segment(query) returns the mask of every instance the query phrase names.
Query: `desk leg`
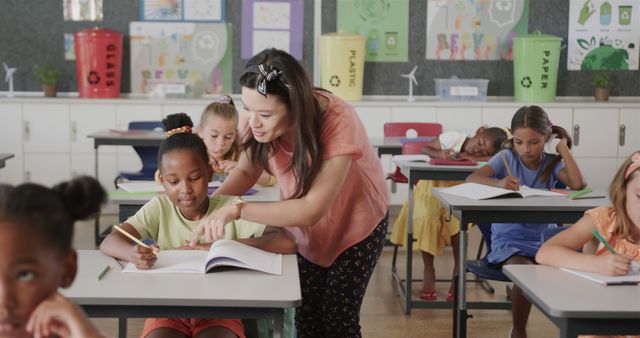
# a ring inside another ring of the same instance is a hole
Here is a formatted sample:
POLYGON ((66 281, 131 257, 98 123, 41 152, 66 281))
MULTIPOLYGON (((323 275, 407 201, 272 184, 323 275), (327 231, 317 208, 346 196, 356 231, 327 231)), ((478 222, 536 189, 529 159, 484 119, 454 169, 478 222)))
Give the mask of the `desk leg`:
POLYGON ((412 267, 413 245, 413 220, 414 198, 414 193, 413 178, 410 172, 408 181, 409 189, 408 211, 407 220, 407 232, 406 245, 407 249, 406 258, 406 283, 405 292, 406 290, 405 299, 405 314, 410 314, 412 303, 412 267))
POLYGON ((454 319, 454 324, 453 337, 466 338, 466 323, 468 316, 467 317, 466 294, 466 268, 467 234, 467 228, 468 222, 463 215, 460 218, 460 230, 459 259, 458 274, 456 282, 457 282, 457 292, 455 301, 457 306, 453 308, 457 308, 454 319))
POLYGON ((283 334, 284 326, 284 310, 282 310, 280 314, 275 316, 274 319, 274 331, 273 338, 282 338, 283 334))
MULTIPOLYGON (((96 248, 100 243, 100 216, 99 214, 95 217, 94 226, 94 241, 96 248)), ((94 150, 95 172, 95 179, 98 180, 99 178, 99 167, 98 146, 94 144, 94 150)))
POLYGON ((127 318, 125 317, 119 317, 118 320, 118 337, 121 338, 126 338, 127 336, 127 318))

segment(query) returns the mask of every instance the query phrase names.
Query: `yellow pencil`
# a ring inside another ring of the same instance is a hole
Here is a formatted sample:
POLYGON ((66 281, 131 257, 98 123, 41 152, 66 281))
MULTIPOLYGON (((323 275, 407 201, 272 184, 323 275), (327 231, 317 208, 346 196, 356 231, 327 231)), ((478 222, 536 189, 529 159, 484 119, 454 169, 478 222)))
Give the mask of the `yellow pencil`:
POLYGON ((154 254, 157 254, 158 249, 156 248, 152 248, 148 245, 143 242, 139 239, 135 237, 119 226, 117 225, 113 225, 114 230, 115 229, 139 245, 152 250, 154 254))
POLYGON ((501 156, 501 158, 504 164, 506 169, 509 176, 513 176, 511 172, 510 168, 506 159, 504 155, 504 153, 502 153, 501 156))

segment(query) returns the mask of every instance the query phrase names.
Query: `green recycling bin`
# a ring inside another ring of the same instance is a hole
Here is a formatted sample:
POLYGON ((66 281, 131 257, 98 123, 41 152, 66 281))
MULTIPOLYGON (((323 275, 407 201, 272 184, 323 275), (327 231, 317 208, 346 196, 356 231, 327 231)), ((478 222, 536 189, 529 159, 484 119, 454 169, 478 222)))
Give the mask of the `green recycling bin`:
POLYGON ((514 38, 513 47, 514 52, 513 56, 514 74, 514 95, 515 101, 543 102, 551 102, 555 100, 560 51, 562 38, 556 36, 541 34, 530 34, 532 35, 519 36, 514 38))

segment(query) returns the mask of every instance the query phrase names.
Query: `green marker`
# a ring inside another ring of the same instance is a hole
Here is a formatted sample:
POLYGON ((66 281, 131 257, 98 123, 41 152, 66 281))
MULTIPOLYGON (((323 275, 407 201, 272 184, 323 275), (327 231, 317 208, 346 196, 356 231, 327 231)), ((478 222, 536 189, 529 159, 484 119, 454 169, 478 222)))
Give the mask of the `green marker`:
POLYGON ((593 235, 613 254, 617 254, 617 253, 614 249, 607 241, 606 239, 601 236, 597 229, 593 229, 592 232, 593 235))
POLYGON ((589 187, 587 187, 582 190, 574 192, 568 195, 567 196, 568 199, 574 199, 582 196, 592 192, 592 189, 589 187))
POLYGON ((98 281, 101 281, 108 272, 110 269, 110 265, 106 265, 105 267, 97 277, 98 281))

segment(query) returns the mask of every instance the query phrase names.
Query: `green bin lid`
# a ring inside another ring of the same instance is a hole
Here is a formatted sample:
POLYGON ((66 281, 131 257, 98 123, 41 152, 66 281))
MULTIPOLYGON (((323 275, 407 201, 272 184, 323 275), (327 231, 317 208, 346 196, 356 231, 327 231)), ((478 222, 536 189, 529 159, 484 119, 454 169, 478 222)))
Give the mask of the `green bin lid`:
POLYGON ((535 34, 530 34, 517 36, 513 39, 516 40, 521 40, 529 42, 549 42, 562 41, 562 37, 551 35, 546 34, 534 33, 535 34))

